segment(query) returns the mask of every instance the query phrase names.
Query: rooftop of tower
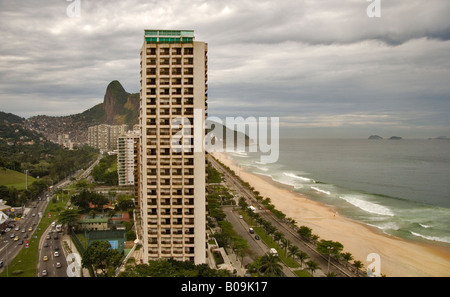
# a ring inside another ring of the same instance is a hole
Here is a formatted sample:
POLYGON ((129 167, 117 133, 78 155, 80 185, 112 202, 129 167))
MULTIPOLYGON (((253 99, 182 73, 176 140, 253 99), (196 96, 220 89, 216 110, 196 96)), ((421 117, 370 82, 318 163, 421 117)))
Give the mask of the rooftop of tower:
POLYGON ((147 43, 192 43, 194 40, 194 30, 145 30, 145 39, 147 43))

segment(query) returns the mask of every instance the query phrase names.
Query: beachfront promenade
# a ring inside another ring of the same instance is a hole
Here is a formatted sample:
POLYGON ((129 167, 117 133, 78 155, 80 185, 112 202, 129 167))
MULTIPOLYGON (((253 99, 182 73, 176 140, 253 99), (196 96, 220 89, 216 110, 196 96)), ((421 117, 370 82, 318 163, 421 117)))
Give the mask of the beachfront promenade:
MULTIPOLYGON (((247 203, 251 205, 261 206, 262 210, 258 212, 264 219, 272 224, 279 232, 283 233, 285 238, 289 240, 292 244, 297 246, 309 256, 309 259, 313 260, 319 264, 319 268, 314 272, 314 276, 324 276, 327 274, 329 266, 329 272, 337 276, 356 276, 356 274, 352 271, 332 258, 329 259, 328 257, 317 252, 312 244, 303 240, 292 227, 265 210, 265 207, 256 200, 255 195, 250 189, 245 186, 232 174, 215 159, 209 155, 208 156, 209 160, 213 167, 221 173, 222 173, 225 178, 227 186, 234 190, 247 200, 247 203)), ((285 266, 284 271, 287 276, 294 276, 292 271, 284 265, 285 266)), ((230 218, 228 214, 226 218, 230 218)))

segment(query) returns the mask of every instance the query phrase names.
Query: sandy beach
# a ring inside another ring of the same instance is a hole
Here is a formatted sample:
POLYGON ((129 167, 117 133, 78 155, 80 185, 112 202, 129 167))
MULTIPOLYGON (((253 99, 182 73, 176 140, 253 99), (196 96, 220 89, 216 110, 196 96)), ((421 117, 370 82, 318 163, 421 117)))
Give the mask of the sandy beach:
POLYGON ((277 209, 296 221, 298 226, 304 225, 309 227, 321 239, 337 241, 344 245, 344 252, 350 252, 356 260, 360 260, 364 265, 364 270, 373 262, 367 260, 367 256, 372 253, 376 253, 380 256, 381 266, 381 274, 391 277, 437 277, 450 276, 450 248, 440 247, 403 240, 383 233, 376 229, 354 221, 337 214, 334 210, 327 206, 309 199, 284 187, 278 185, 270 179, 256 174, 252 174, 239 167, 223 153, 212 153, 215 158, 233 170, 245 181, 255 188, 264 197, 269 197, 277 209))

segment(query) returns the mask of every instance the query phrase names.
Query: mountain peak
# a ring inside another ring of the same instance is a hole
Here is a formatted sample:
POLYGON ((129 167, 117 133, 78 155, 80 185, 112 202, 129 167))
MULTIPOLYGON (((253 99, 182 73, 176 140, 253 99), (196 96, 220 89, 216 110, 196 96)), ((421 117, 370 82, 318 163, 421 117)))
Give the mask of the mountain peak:
POLYGON ((125 90, 119 81, 115 80, 108 85, 104 98, 105 123, 113 125, 120 124, 133 124, 137 123, 139 108, 139 96, 136 96, 136 94, 131 94, 125 91, 125 90))
POLYGON ((107 91, 110 90, 114 92, 117 92, 126 93, 125 89, 123 87, 119 81, 118 80, 114 80, 110 82, 107 87, 107 91))

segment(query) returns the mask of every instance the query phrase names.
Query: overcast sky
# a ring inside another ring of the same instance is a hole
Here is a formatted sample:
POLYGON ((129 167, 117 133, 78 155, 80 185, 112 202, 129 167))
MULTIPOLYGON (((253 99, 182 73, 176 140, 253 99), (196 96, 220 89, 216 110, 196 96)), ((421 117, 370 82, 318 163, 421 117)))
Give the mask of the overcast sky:
POLYGON ((375 133, 385 137, 396 135, 406 138, 450 136, 450 0, 381 0, 381 17, 369 17, 366 10, 371 3, 365 0, 242 0, 198 1, 180 0, 146 1, 80 0, 80 14, 67 8, 75 8, 75 3, 63 0, 0 0, 0 110, 26 117, 45 114, 58 116, 79 113, 101 102, 109 82, 118 79, 129 93, 139 93, 139 54, 144 38, 144 29, 194 29, 196 40, 208 42, 209 116, 279 117, 282 130, 306 137, 366 137, 375 133))

